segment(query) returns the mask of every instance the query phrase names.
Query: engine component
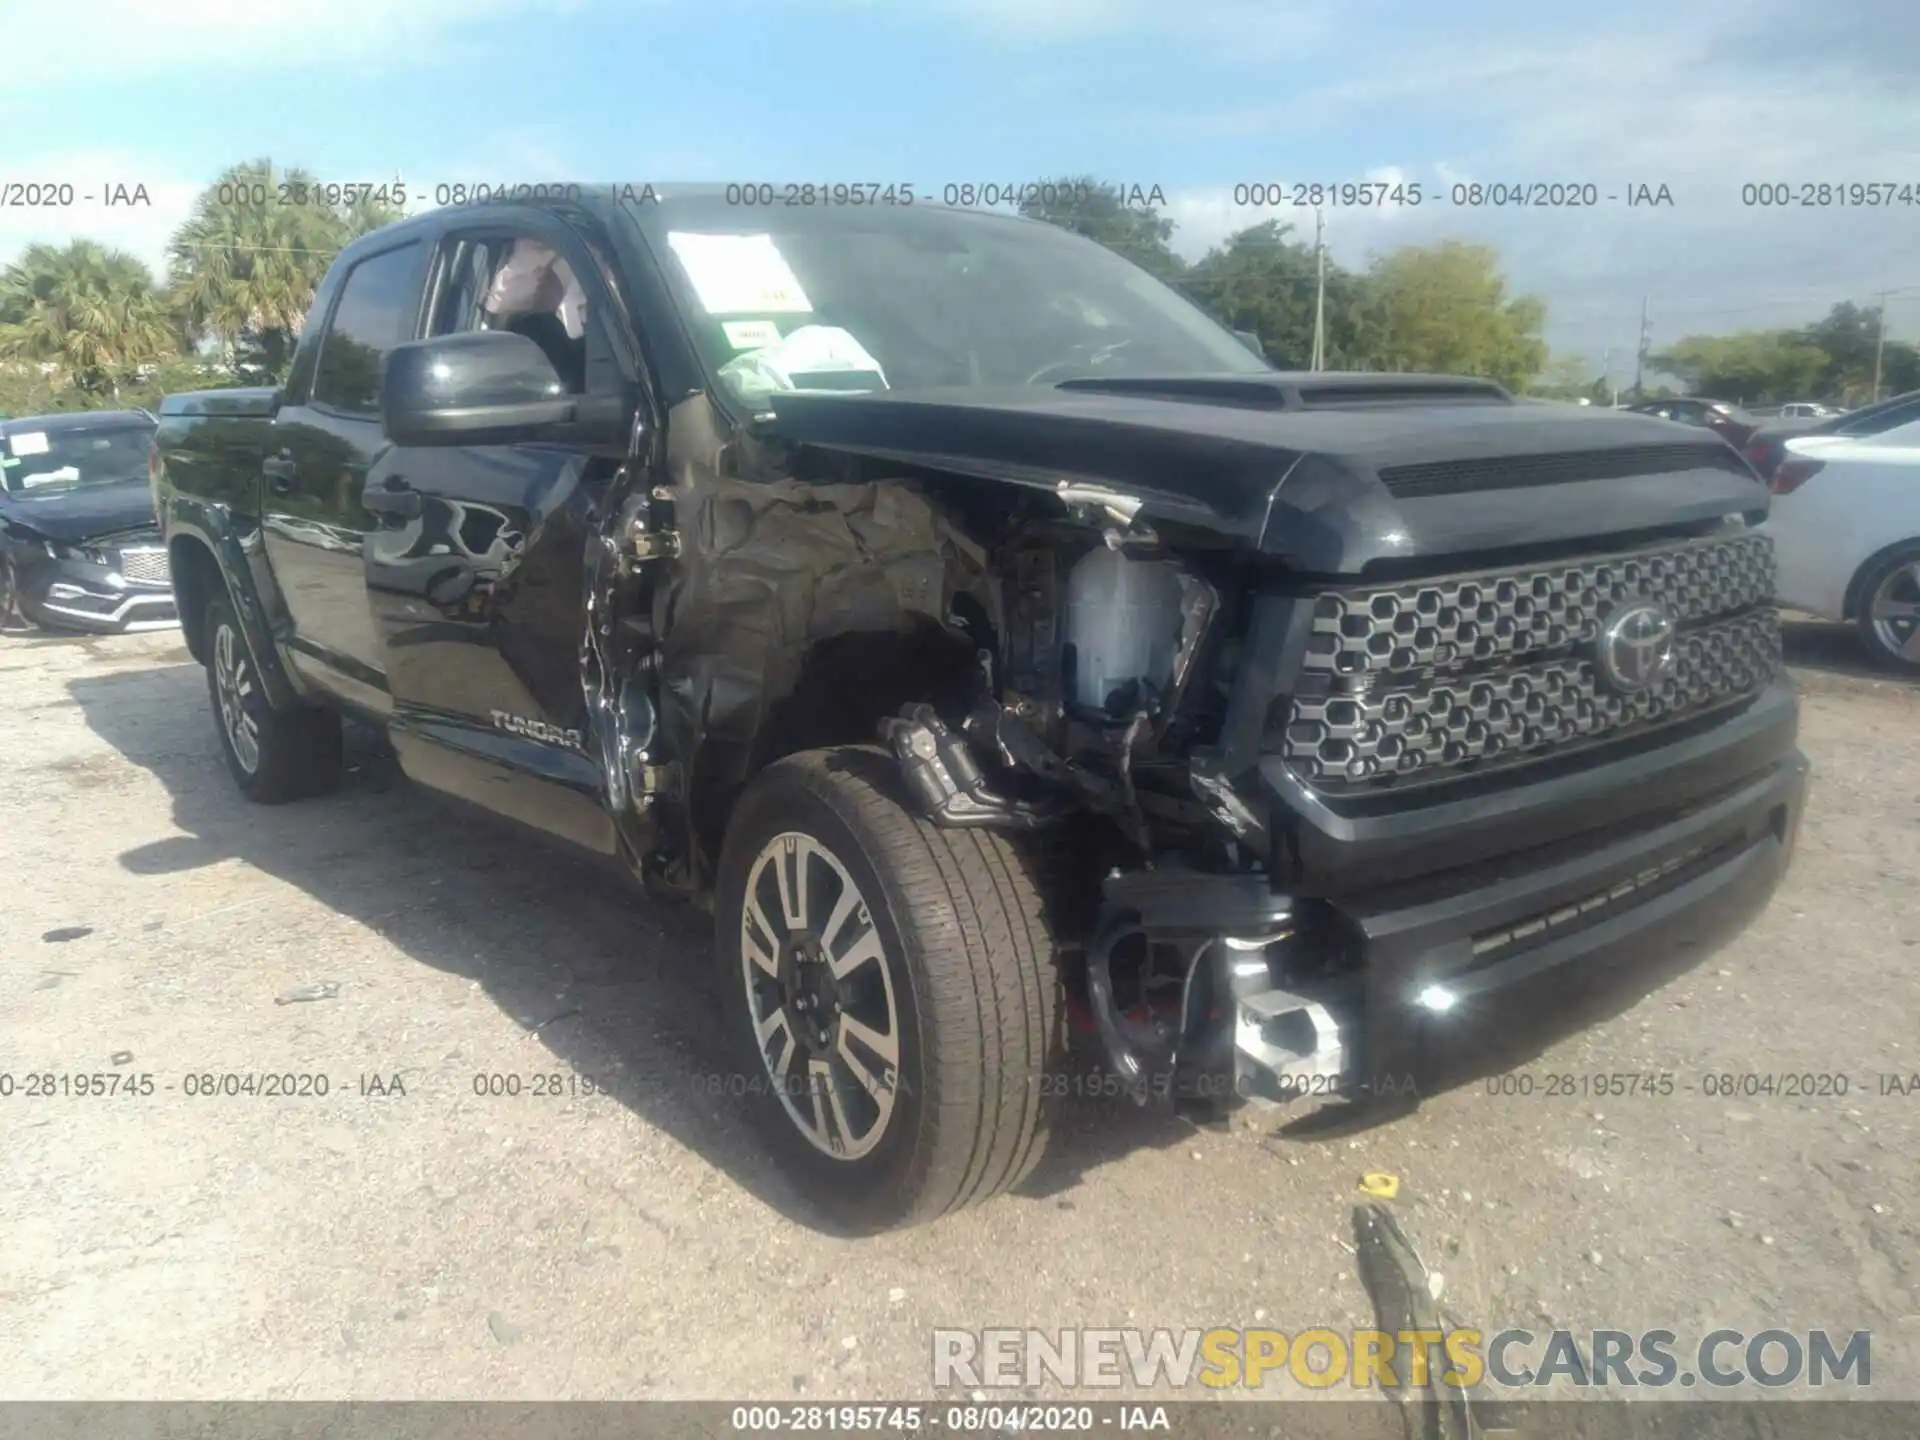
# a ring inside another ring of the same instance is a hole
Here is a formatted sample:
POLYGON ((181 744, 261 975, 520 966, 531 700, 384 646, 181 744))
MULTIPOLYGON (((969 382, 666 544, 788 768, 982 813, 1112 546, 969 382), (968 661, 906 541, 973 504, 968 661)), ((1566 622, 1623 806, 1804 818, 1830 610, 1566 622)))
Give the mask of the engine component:
POLYGON ((1067 585, 1065 638, 1070 667, 1073 707, 1088 718, 1120 720, 1155 706, 1171 685, 1183 630, 1183 588, 1180 568, 1170 561, 1135 559, 1104 545, 1088 553, 1072 568, 1067 585))
POLYGON ((963 737, 950 731, 927 704, 907 706, 901 716, 882 721, 880 732, 900 763, 902 774, 925 812, 938 823, 952 828, 989 827, 1035 829, 1061 817, 1066 811, 1058 804, 1038 806, 1010 800, 993 792, 963 737))

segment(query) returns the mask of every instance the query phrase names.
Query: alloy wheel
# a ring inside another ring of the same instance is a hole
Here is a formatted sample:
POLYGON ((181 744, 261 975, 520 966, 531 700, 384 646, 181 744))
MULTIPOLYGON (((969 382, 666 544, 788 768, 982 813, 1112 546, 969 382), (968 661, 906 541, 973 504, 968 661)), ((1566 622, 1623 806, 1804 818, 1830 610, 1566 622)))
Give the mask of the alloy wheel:
POLYGON ((872 909, 844 863, 813 836, 791 831, 774 835, 756 856, 748 872, 740 925, 741 970, 756 1041, 769 1080, 793 1124, 815 1148, 838 1159, 855 1160, 871 1152, 882 1139, 895 1108, 900 1062, 900 1022, 886 951, 872 909))
POLYGON ((1870 624, 1876 640, 1891 654, 1907 662, 1920 663, 1920 559, 1896 566, 1881 580, 1869 602, 1870 624))
POLYGON ((214 647, 214 669, 221 722, 239 765, 250 775, 257 772, 260 759, 258 722, 249 711, 247 702, 254 694, 255 686, 245 648, 231 625, 222 623, 216 631, 214 647))

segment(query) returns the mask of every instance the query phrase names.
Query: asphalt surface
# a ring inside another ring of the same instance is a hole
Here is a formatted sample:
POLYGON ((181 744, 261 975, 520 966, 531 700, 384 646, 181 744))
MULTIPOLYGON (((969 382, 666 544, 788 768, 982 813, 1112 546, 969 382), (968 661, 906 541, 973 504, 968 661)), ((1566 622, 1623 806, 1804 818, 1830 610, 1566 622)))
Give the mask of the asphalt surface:
POLYGON ((1845 633, 1807 626, 1792 635, 1816 784, 1792 875, 1757 925, 1682 978, 1529 1063, 1530 1096, 1469 1084, 1382 1128, 1326 1140, 1280 1138, 1273 1118, 1211 1131, 1101 1098, 1077 1102, 1027 1190, 930 1227, 856 1243, 809 1230, 755 1150, 726 1086, 705 918, 645 901, 619 879, 448 809, 402 780, 377 743, 356 736, 348 785, 334 797, 275 810, 244 804, 220 763, 202 674, 171 633, 106 640, 0 638, 5 855, 0 970, 0 1207, 0 1395, 16 1398, 874 1398, 928 1395, 935 1326, 1369 1326, 1375 1317, 1356 1275, 1349 1216, 1363 1171, 1398 1175, 1397 1211, 1461 1318, 1478 1326, 1872 1330, 1875 1395, 1920 1398, 1920 1094, 1881 1094, 1876 1076, 1920 1073, 1920 689, 1863 673, 1845 633), (1847 1075, 1847 1096, 1707 1095, 1708 1075, 1847 1075), (1549 1096, 1550 1075, 1674 1074, 1673 1094, 1549 1096), (325 1077, 325 1096, 220 1094, 220 1075, 325 1077), (27 1095, 31 1075, 113 1075, 132 1093, 27 1095), (312 985, 338 987, 328 999, 285 1000, 312 985))

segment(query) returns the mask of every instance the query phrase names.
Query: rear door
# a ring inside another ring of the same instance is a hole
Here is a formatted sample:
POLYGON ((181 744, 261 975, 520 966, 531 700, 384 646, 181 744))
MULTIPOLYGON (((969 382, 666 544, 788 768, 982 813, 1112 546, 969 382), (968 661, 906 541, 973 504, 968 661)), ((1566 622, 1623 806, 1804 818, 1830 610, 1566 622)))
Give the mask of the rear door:
MULTIPOLYGON (((625 459, 625 446, 542 444, 388 448, 366 474, 366 494, 385 514, 365 546, 365 593, 384 653, 393 703, 393 737, 403 765, 414 778, 601 850, 613 849, 613 832, 601 799, 605 778, 592 748, 581 662, 588 545, 595 542, 609 483, 625 459)), ((513 209, 470 213, 437 237, 429 267, 426 334, 439 335, 480 328, 515 328, 542 343, 574 393, 630 405, 638 356, 602 275, 600 258, 577 233, 548 214, 513 209), (542 256, 554 257, 549 276, 540 275, 542 256)))
POLYGON ((398 344, 416 338, 429 244, 417 230, 389 246, 361 255, 331 288, 317 356, 289 381, 287 398, 270 427, 262 491, 263 540, 286 613, 290 660, 311 683, 370 712, 383 715, 391 708, 385 640, 367 612, 363 550, 365 538, 377 525, 363 498, 367 476, 385 447, 379 416, 379 376, 384 357, 398 344))

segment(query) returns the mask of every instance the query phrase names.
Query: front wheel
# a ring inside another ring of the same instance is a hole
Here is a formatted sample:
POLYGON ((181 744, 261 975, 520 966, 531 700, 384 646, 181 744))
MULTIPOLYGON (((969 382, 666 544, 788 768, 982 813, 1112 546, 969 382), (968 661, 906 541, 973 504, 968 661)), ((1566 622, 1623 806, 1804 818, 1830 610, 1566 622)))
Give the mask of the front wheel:
POLYGON ((1920 544, 1907 546, 1877 561, 1861 583, 1859 627, 1865 645, 1875 661, 1887 669, 1911 675, 1920 675, 1920 544))
POLYGON ((230 601, 222 594, 209 604, 204 631, 208 641, 208 687, 224 756, 237 785, 248 798, 262 804, 275 804, 324 793, 338 785, 344 770, 343 733, 338 714, 312 707, 277 707, 270 702, 230 601))
POLYGON ((30 624, 19 599, 18 578, 15 562, 11 555, 0 555, 0 632, 18 627, 24 628, 30 624))
POLYGON ((1033 1170, 1045 1144, 1045 1075, 1059 1039, 1058 977, 1040 894, 1020 853, 1003 837, 982 830, 942 830, 909 811, 892 795, 891 757, 871 746, 796 754, 767 768, 744 793, 728 828, 718 876, 716 947, 732 1033, 740 1051, 740 1087, 790 1181, 829 1224, 859 1234, 919 1223, 1007 1190, 1033 1170))

